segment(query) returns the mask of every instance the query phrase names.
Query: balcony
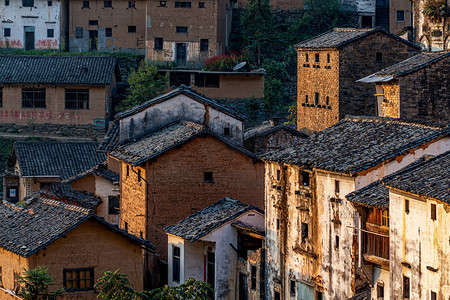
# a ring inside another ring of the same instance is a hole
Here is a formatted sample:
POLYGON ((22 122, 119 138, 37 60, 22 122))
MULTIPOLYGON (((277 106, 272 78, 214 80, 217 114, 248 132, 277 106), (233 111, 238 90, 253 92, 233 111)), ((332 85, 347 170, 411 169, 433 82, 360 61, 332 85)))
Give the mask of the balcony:
POLYGON ((389 229, 381 226, 369 223, 366 223, 367 230, 364 230, 364 246, 363 255, 365 260, 373 263, 382 265, 389 266, 389 229))

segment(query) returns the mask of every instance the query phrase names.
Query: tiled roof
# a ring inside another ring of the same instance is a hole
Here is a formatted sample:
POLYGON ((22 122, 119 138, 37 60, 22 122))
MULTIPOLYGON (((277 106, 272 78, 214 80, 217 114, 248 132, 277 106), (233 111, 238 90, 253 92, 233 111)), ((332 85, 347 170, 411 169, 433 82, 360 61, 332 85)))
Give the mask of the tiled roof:
POLYGON ((115 149, 119 146, 120 134, 120 128, 119 121, 115 120, 112 124, 110 128, 108 130, 105 136, 101 142, 98 148, 98 151, 102 151, 106 152, 111 151, 115 149))
POLYGON ((305 139, 300 140, 297 144, 284 149, 272 152, 262 156, 263 160, 296 165, 304 165, 308 167, 348 174, 354 174, 379 165, 396 157, 405 154, 409 150, 436 139, 446 136, 450 133, 450 128, 446 125, 437 125, 428 123, 398 119, 375 117, 360 117, 348 116, 334 125, 305 139))
POLYGON ((426 160, 431 158, 431 156, 424 156, 415 162, 390 175, 386 176, 381 179, 374 182, 365 187, 353 192, 345 196, 351 202, 355 204, 371 208, 383 209, 389 209, 389 190, 383 183, 403 173, 407 172, 412 169, 419 164, 423 163, 426 160))
POLYGON ((217 228, 230 221, 251 210, 255 210, 264 215, 263 211, 256 207, 242 203, 236 200, 229 198, 224 198, 174 225, 169 226, 164 229, 166 233, 181 237, 192 242, 193 242, 204 236, 217 228))
POLYGON ((244 115, 240 113, 222 105, 215 101, 195 91, 188 87, 181 85, 180 87, 169 92, 163 95, 159 96, 133 108, 124 112, 122 112, 116 115, 117 119, 123 118, 134 114, 147 108, 158 103, 162 102, 166 100, 182 94, 193 99, 205 104, 225 113, 241 120, 245 119, 244 115))
POLYGON ((446 59, 450 57, 450 50, 445 51, 433 52, 423 52, 416 55, 398 63, 366 77, 357 81, 364 82, 378 82, 389 81, 401 76, 409 74, 427 67, 443 59, 446 59))
POLYGON ((63 183, 70 183, 78 180, 90 175, 96 175, 101 177, 113 183, 118 182, 120 179, 120 175, 110 170, 108 170, 106 163, 102 163, 86 171, 69 178, 63 181, 63 183))
POLYGON ((450 151, 435 157, 415 166, 406 172, 401 173, 383 182, 389 187, 393 188, 417 195, 438 200, 443 202, 450 203, 450 151))
POLYGON ((244 140, 254 137, 258 136, 262 136, 275 132, 279 130, 285 130, 290 132, 291 133, 298 135, 299 137, 306 138, 309 136, 292 128, 283 124, 277 125, 275 126, 273 123, 269 122, 263 122, 263 123, 257 126, 250 128, 244 132, 244 140))
POLYGON ((93 219, 108 227, 108 229, 120 234, 126 237, 135 243, 147 246, 152 249, 156 248, 147 241, 129 234, 118 228, 95 216, 92 211, 81 207, 67 204, 60 201, 45 198, 37 194, 26 200, 26 205, 24 208, 5 201, 0 206, 0 247, 17 254, 26 258, 49 245, 89 219, 93 219))
POLYGON ((94 57, 82 56, 32 56, 10 55, 2 55, 0 58, 0 64, 2 67, 0 70, 0 84, 32 84, 55 85, 98 85, 103 86, 112 83, 116 63, 116 59, 111 56, 98 56, 94 57))
POLYGON ((17 159, 20 169, 21 176, 32 177, 58 176, 63 180, 81 173, 105 161, 106 161, 106 154, 97 152, 98 143, 92 142, 54 143, 52 142, 15 142, 13 153, 17 159))
POLYGON ((393 34, 381 28, 366 29, 352 28, 334 28, 334 29, 319 35, 315 37, 305 41, 299 43, 295 45, 295 48, 304 49, 331 48, 339 48, 349 43, 377 32, 381 32, 387 35, 396 40, 404 43, 410 46, 415 48, 420 49, 420 47, 393 34))
POLYGON ((126 161, 134 165, 138 165, 151 159, 198 136, 205 134, 211 135, 239 151, 251 157, 256 158, 254 154, 218 136, 204 126, 193 122, 181 121, 167 126, 135 141, 121 146, 110 153, 111 156, 117 159, 126 161))
POLYGON ((246 224, 240 221, 236 221, 238 222, 233 222, 231 225, 239 230, 244 232, 248 232, 256 234, 264 237, 265 236, 265 232, 263 228, 259 228, 255 226, 248 224, 246 224))
POLYGON ((82 207, 93 210, 97 208, 102 202, 101 198, 91 193, 85 191, 81 191, 73 190, 70 184, 64 183, 55 183, 50 186, 50 191, 40 191, 40 194, 50 199, 56 199, 65 203, 73 205, 82 207))

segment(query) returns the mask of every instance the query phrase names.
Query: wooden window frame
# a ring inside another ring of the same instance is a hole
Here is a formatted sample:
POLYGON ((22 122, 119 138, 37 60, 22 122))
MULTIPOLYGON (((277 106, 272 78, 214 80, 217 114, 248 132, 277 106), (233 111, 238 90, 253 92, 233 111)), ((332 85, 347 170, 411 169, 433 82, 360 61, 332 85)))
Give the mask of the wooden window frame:
POLYGON ((389 228, 389 211, 387 210, 382 210, 381 213, 381 226, 387 228, 389 228))
POLYGON ((68 110, 89 110, 89 100, 90 96, 89 89, 65 89, 65 109, 68 110))
POLYGON ((41 108, 45 109, 46 107, 46 88, 22 88, 21 92, 22 96, 22 108, 30 108, 34 109, 37 108, 41 108))
POLYGON ((179 283, 181 280, 181 248, 176 246, 172 246, 172 281, 179 283), (175 266, 176 262, 178 264, 178 268, 176 271, 175 266), (177 249, 178 249, 178 253, 176 256, 175 251, 177 249))
POLYGON ((63 271, 63 285, 67 292, 68 291, 84 291, 95 290, 94 286, 95 282, 94 267, 89 267, 87 268, 70 268, 68 269, 64 268, 63 271), (78 274, 77 278, 67 279, 67 272, 78 272, 78 274), (76 288, 72 287, 68 289, 68 281, 75 282, 77 282, 78 287, 76 288), (81 278, 80 275, 80 271, 86 271, 85 275, 89 273, 89 277, 81 278), (86 288, 80 288, 80 283, 81 283, 84 279, 86 288), (88 281, 90 281, 90 285, 88 287, 87 284, 88 281))

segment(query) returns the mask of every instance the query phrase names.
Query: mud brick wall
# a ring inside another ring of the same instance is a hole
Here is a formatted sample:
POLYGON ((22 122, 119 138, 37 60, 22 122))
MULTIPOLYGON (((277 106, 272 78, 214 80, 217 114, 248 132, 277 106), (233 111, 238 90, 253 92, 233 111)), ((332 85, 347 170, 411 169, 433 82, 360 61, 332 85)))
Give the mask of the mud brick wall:
POLYGON ((381 111, 380 116, 385 117, 400 118, 400 89, 397 81, 393 82, 382 83, 382 85, 384 92, 383 102, 381 104, 381 111))

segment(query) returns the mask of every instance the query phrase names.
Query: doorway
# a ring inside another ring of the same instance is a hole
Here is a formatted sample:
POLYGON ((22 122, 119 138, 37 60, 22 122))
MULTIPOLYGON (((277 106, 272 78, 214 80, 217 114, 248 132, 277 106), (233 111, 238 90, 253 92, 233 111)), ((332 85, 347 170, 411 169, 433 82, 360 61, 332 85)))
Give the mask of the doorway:
POLYGON ((34 50, 35 48, 35 27, 33 26, 26 26, 24 27, 25 37, 25 50, 34 50))
POLYGON ((98 31, 96 30, 89 30, 89 51, 97 51, 98 49, 97 45, 98 39, 98 31))
POLYGON ((186 44, 184 43, 177 43, 176 46, 176 62, 177 66, 186 66, 187 57, 187 53, 186 44))

